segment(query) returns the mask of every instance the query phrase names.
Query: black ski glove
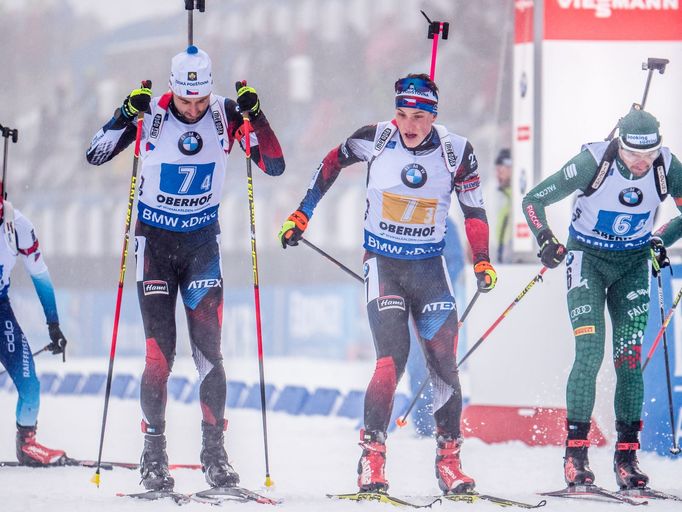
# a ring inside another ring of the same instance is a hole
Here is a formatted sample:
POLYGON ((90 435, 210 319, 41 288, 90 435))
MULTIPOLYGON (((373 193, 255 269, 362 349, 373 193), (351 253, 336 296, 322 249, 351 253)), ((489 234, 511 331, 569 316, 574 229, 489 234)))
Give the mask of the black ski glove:
POLYGON ((246 81, 239 81, 234 84, 237 92, 237 103, 241 112, 248 112, 251 118, 254 119, 258 117, 261 111, 260 108, 260 104, 257 92, 253 87, 247 85, 246 81))
POLYGON ((658 276, 663 268, 670 266, 670 262, 667 256, 667 251, 661 238, 657 236, 653 236, 650 240, 650 250, 652 266, 652 273, 654 277, 658 276))
POLYGON ((542 264, 551 269, 557 267, 564 259, 566 255, 566 247, 558 241, 549 228, 538 232, 537 241, 540 247, 540 251, 537 255, 541 260, 542 264))
POLYGON ((51 351, 53 355, 62 354, 63 356, 63 361, 65 361, 65 352, 67 341, 62 332, 60 328, 59 323, 49 323, 48 326, 49 336, 52 342, 47 346, 47 350, 51 351))
POLYGON ((121 112, 124 117, 129 120, 132 120, 140 111, 145 112, 148 110, 152 96, 152 92, 150 88, 142 87, 132 91, 125 99, 121 107, 121 112))

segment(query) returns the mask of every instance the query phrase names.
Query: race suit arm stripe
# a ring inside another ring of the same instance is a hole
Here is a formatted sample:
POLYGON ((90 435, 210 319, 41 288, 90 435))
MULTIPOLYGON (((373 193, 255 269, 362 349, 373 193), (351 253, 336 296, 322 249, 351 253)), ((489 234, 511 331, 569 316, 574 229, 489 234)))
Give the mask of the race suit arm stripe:
POLYGON ((363 127, 358 130, 341 145, 331 150, 321 162, 313 176, 311 184, 305 196, 299 206, 299 210, 303 211, 310 219, 316 206, 335 181, 342 169, 360 161, 368 161, 372 155, 372 147, 377 125, 363 127))
POLYGON ((590 183, 596 170, 597 163, 592 155, 588 150, 584 150, 565 164, 559 171, 545 179, 527 193, 522 202, 523 213, 532 232, 536 237, 541 230, 549 228, 547 224, 545 208, 549 205, 557 202, 567 197, 577 190, 586 190, 590 183))
POLYGON ((480 184, 480 177, 478 173, 478 163, 472 145, 467 141, 461 162, 454 176, 453 185, 461 209, 464 216, 465 232, 473 255, 474 263, 481 261, 489 261, 489 229, 480 184))
POLYGON ((33 225, 27 218, 22 215, 18 215, 15 220, 15 224, 17 237, 17 247, 26 269, 30 275, 35 289, 43 308, 47 323, 59 322, 57 311, 54 290, 47 266, 41 253, 38 239, 37 239, 33 225))
MULTIPOLYGON (((673 154, 667 176, 669 191, 675 202, 679 211, 682 213, 682 162, 673 154)), ((682 215, 678 215, 657 230, 655 234, 661 237, 665 246, 669 246, 673 244, 682 237, 682 215)))
POLYGON ((86 153, 86 158, 89 163, 95 165, 100 165, 109 161, 131 144, 135 140, 136 132, 136 124, 125 118, 121 113, 121 109, 118 108, 113 117, 96 134, 92 139, 91 144, 86 153))
MULTIPOLYGON (((273 176, 282 175, 285 169, 285 163, 282 150, 278 139, 270 125, 265 114, 261 111, 259 116, 251 121, 251 125, 255 136, 251 143, 251 159, 267 174, 273 176)), ((231 99, 226 99, 224 105, 228 123, 228 132, 230 139, 230 148, 235 138, 238 142, 244 151, 243 138, 243 118, 235 101, 231 99)))

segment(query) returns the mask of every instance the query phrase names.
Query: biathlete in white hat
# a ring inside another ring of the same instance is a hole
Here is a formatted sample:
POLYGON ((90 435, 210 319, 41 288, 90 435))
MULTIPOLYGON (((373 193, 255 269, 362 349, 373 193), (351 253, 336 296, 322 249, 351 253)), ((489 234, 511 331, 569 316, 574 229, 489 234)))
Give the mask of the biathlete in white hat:
POLYGON ((151 89, 143 87, 132 91, 111 119, 95 136, 87 153, 88 163, 99 165, 109 161, 134 141, 136 134, 135 119, 139 111, 144 113, 135 244, 138 295, 146 339, 146 365, 141 381, 142 429, 145 437, 141 463, 142 484, 148 490, 171 490, 175 483, 169 472, 164 431, 167 384, 176 351, 175 311, 178 291, 185 307, 192 353, 200 378, 199 398, 203 417, 202 423, 203 441, 201 460, 207 481, 212 487, 236 485, 240 479, 230 464, 224 447, 226 380, 221 351, 221 332, 223 297, 218 212, 227 165, 227 158, 236 140, 244 148, 243 112, 249 112, 253 132, 250 136, 251 158, 265 173, 274 176, 282 174, 285 167, 280 144, 261 108, 256 89, 238 81, 236 101, 214 94, 211 61, 206 53, 193 45, 171 59, 170 91, 153 99, 151 89))

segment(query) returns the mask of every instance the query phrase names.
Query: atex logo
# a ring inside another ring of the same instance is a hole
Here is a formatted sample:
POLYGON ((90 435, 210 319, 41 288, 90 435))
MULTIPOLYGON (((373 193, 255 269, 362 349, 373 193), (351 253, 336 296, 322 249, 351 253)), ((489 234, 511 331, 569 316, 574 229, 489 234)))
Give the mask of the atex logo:
POLYGON ((222 286, 220 277, 217 279, 210 279, 196 280, 189 283, 188 289, 212 288, 218 288, 222 286))
POLYGON ((597 18, 610 18, 613 10, 626 10, 630 11, 639 10, 679 10, 679 0, 557 0, 559 7, 565 9, 594 10, 597 18))
POLYGON ((455 303, 450 301, 444 301, 440 302, 435 302, 427 304, 423 307, 422 313, 438 311, 449 311, 455 309, 455 303))
POLYGON ((154 295, 158 294, 169 295, 168 283, 166 281, 158 280, 149 280, 147 281, 143 281, 143 292, 145 296, 150 295, 154 295))

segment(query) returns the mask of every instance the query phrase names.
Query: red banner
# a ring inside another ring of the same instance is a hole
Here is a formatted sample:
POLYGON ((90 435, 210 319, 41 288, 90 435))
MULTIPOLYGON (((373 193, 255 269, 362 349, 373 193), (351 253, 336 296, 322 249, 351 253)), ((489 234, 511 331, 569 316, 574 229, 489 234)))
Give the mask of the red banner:
POLYGON ((544 9, 544 40, 563 40, 670 41, 682 40, 682 9, 680 9, 680 0, 545 0, 544 9))

